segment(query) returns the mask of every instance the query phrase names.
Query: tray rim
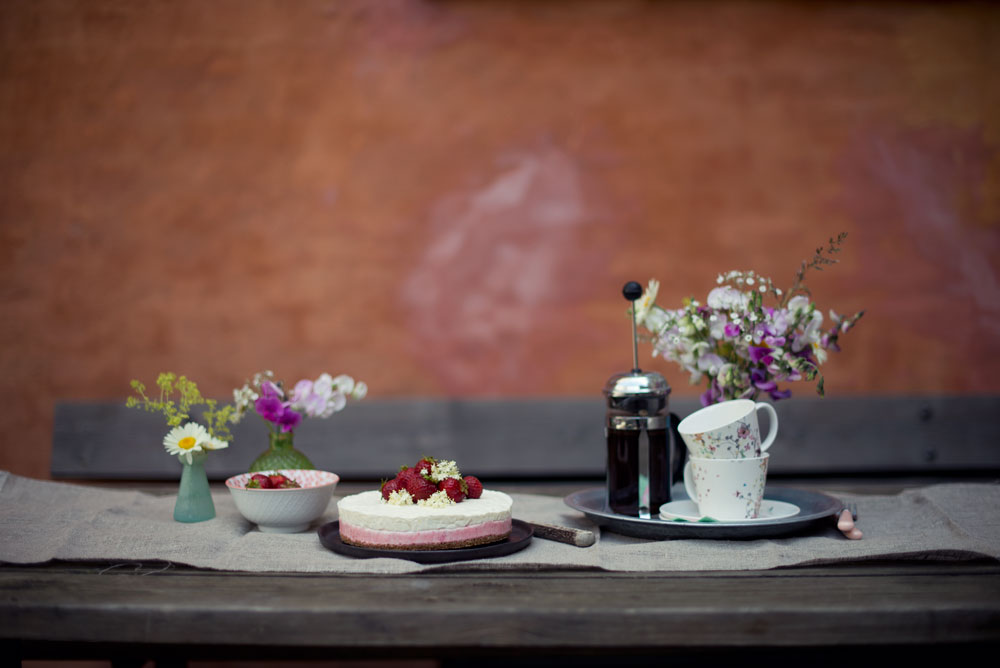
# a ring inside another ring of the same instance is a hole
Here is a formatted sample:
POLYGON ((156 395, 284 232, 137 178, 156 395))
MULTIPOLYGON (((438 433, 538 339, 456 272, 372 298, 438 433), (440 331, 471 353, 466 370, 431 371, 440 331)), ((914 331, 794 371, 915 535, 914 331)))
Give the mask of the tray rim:
MULTIPOLYGON (((763 522, 744 523, 736 522, 694 522, 663 520, 658 515, 654 518, 646 519, 622 515, 608 511, 604 502, 606 487, 591 487, 576 491, 564 497, 564 504, 582 513, 593 522, 616 533, 634 537, 654 539, 685 538, 736 539, 758 538, 785 534, 802 530, 836 515, 843 507, 843 503, 835 497, 826 493, 781 486, 768 485, 765 489, 764 498, 792 503, 800 507, 800 513, 794 516, 763 522), (806 510, 796 496, 811 499, 817 507, 806 510), (593 502, 583 503, 596 495, 602 499, 599 509, 593 502)), ((676 499, 687 498, 686 494, 678 494, 676 499)))

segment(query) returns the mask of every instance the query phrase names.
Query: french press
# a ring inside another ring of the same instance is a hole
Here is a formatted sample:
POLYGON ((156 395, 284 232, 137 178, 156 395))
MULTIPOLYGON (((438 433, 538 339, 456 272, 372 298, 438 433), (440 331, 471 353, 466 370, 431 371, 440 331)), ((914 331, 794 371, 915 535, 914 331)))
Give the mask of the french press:
POLYGON ((660 505, 670 501, 672 483, 680 477, 686 451, 677 431, 679 416, 668 412, 670 387, 663 376, 655 372, 643 372, 638 365, 637 341, 634 302, 642 296, 642 287, 635 281, 624 284, 623 295, 631 303, 633 368, 631 372, 616 374, 609 379, 604 388, 607 405, 605 432, 607 447, 607 506, 614 513, 647 519, 658 517, 660 505))

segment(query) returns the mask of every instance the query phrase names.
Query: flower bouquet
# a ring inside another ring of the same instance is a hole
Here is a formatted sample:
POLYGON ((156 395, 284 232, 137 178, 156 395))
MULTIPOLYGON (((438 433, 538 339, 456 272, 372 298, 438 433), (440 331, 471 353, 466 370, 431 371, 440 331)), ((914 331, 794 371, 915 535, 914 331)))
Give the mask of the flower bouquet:
POLYGON ((275 381, 273 371, 263 371, 254 375, 253 379, 234 391, 235 409, 231 419, 236 423, 252 408, 268 424, 270 447, 250 465, 249 472, 283 469, 314 469, 312 462, 302 453, 294 448, 293 441, 294 431, 305 417, 328 418, 345 408, 348 399, 359 400, 368 394, 365 382, 356 382, 352 377, 345 375, 333 377, 323 372, 316 380, 301 379, 290 392, 286 392, 281 381, 275 381))
POLYGON ((843 233, 816 250, 813 259, 802 262, 792 287, 786 291, 776 288, 771 280, 752 271, 732 271, 717 276, 717 286, 709 292, 705 305, 694 299, 686 299, 682 308, 669 310, 655 304, 659 283, 651 279, 644 294, 634 305, 636 322, 652 334, 653 354, 678 363, 691 374, 691 384, 707 384, 700 402, 705 406, 724 400, 740 398, 756 399, 765 393, 773 400, 788 398, 792 390, 779 388, 779 383, 817 380, 816 389, 819 395, 824 395, 824 382, 819 366, 828 358, 828 351, 839 351, 839 337, 856 325, 864 310, 847 317, 830 310, 831 325, 824 328, 824 315, 811 300, 804 279, 808 269, 820 270, 838 261, 834 257, 847 234, 843 233))
POLYGON ((178 457, 183 466, 180 487, 174 511, 175 521, 196 522, 214 518, 215 511, 203 462, 210 451, 226 448, 232 437, 228 424, 236 413, 234 405, 218 406, 217 400, 204 398, 193 381, 173 373, 166 372, 158 375, 156 385, 159 389, 159 396, 151 397, 146 394, 146 386, 138 380, 131 380, 131 386, 136 395, 126 399, 126 406, 162 414, 171 428, 164 438, 163 444, 167 452, 178 457), (193 407, 205 406, 201 413, 205 426, 188 419, 193 407))

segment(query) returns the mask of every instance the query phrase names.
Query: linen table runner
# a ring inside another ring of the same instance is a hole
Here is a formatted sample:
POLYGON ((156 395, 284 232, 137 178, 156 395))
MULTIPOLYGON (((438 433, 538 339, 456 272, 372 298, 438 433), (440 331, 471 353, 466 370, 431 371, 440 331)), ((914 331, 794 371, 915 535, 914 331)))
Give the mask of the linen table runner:
MULTIPOLYGON (((422 565, 398 558, 354 559, 331 552, 321 545, 314 529, 336 518, 336 495, 323 518, 308 532, 297 534, 263 534, 238 513, 227 490, 219 484, 213 493, 217 518, 196 524, 180 524, 172 519, 175 497, 35 480, 0 471, 0 562, 34 564, 54 560, 115 562, 167 562, 209 569, 254 572, 344 573, 402 573, 449 570, 509 570, 602 569, 610 571, 682 571, 749 570, 882 559, 924 559, 961 560, 1000 557, 1000 484, 948 484, 931 486, 890 496, 833 494, 845 502, 856 502, 864 540, 847 541, 830 518, 829 525, 795 536, 740 541, 684 539, 658 541, 626 537, 607 531, 599 531, 597 544, 586 549, 535 538, 525 550, 505 557, 439 565, 422 565)), ((514 518, 597 530, 583 515, 566 506, 560 498, 529 494, 514 494, 514 518)))

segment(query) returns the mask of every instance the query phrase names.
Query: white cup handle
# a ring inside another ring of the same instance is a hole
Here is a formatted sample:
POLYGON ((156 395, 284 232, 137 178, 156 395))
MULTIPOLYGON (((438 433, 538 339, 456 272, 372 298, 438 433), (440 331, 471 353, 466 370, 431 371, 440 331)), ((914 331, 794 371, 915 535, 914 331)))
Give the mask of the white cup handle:
POLYGON ((775 439, 778 427, 778 419, 776 411, 772 405, 764 402, 757 402, 755 408, 758 411, 765 409, 769 414, 769 430, 767 436, 762 440, 761 449, 762 453, 770 447, 775 439))
POLYGON ((688 459, 683 470, 683 481, 685 490, 691 500, 697 505, 698 501, 696 490, 693 479, 693 474, 691 468, 692 463, 690 459, 688 459))

